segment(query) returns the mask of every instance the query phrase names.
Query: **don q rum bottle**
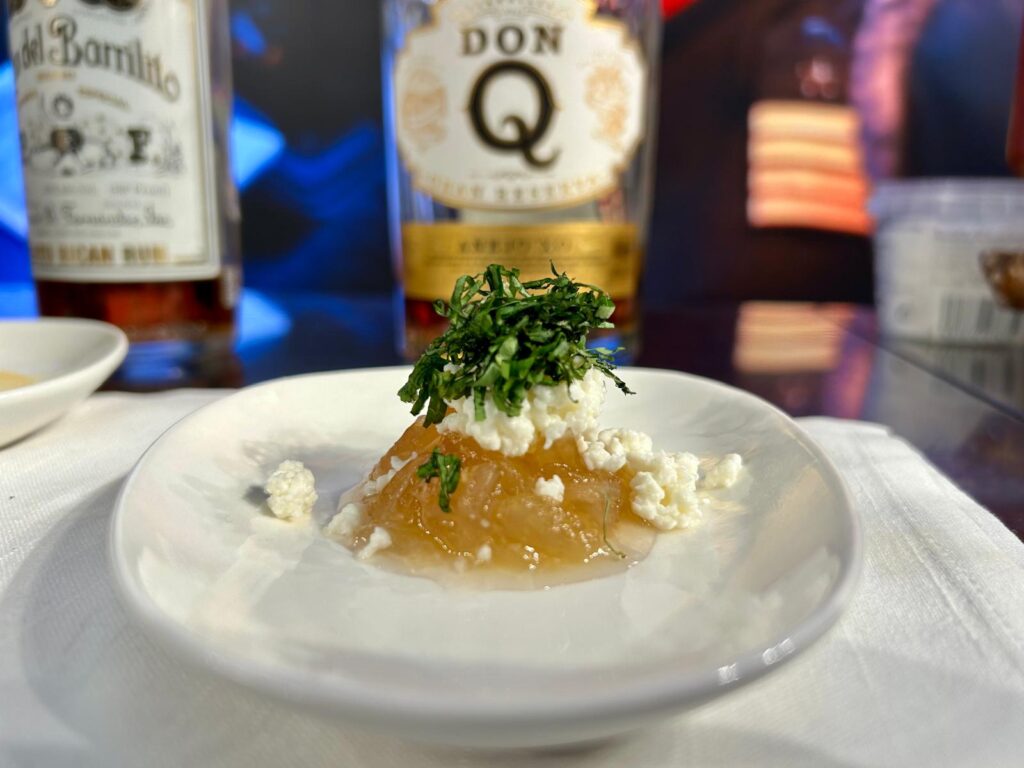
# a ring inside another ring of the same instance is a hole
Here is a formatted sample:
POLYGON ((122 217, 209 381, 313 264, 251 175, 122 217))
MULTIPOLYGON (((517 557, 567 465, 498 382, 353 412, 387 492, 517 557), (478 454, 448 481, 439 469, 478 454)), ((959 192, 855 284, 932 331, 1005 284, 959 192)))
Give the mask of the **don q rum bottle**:
POLYGON ((615 344, 633 345, 638 320, 637 292, 643 259, 651 175, 654 83, 660 38, 660 4, 653 0, 388 0, 384 3, 386 108, 388 126, 390 210, 395 261, 403 292, 405 353, 414 358, 444 327, 431 308, 434 299, 449 297, 455 278, 495 262, 520 268, 527 279, 550 275, 551 263, 575 279, 605 288, 617 302, 615 344))
POLYGON ((226 140, 231 98, 227 0, 8 0, 10 51, 14 70, 32 264, 40 307, 43 315, 90 317, 121 325, 133 343, 122 377, 139 385, 171 383, 226 358, 239 284, 238 205, 229 171, 226 140))

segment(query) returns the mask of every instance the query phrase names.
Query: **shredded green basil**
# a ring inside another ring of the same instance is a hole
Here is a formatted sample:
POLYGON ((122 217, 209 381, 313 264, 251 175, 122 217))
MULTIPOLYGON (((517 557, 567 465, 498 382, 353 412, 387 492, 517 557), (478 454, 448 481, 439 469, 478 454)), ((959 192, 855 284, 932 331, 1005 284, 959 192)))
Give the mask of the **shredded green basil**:
POLYGON ((436 477, 439 481, 439 506, 444 513, 451 513, 450 498, 459 485, 461 468, 461 460, 458 456, 442 454, 436 447, 428 460, 417 468, 417 477, 426 481, 436 477))
POLYGON ((580 380, 592 367, 612 379, 625 394, 633 393, 614 373, 613 350, 586 347, 588 334, 594 329, 614 327, 610 320, 616 305, 602 289, 575 282, 552 267, 553 277, 521 282, 519 270, 491 264, 483 274, 458 278, 449 303, 435 302, 435 311, 450 322, 447 331, 431 343, 398 393, 402 401, 412 404, 412 414, 419 415, 426 406, 425 427, 438 423, 445 417, 448 402, 472 395, 477 421, 485 419, 485 397, 490 394, 496 407, 508 416, 518 415, 530 388, 580 380))

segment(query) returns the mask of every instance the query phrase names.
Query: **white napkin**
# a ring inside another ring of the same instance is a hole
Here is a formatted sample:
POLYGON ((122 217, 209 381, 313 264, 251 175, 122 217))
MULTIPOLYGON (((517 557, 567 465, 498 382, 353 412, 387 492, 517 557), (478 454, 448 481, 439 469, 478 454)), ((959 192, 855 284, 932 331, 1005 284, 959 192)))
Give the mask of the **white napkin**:
POLYGON ((835 461, 848 482, 866 529, 867 562, 857 595, 836 628, 806 654, 758 683, 653 729, 584 751, 483 754, 421 747, 355 731, 290 710, 180 664, 152 645, 129 620, 112 590, 107 553, 108 519, 120 482, 146 447, 176 420, 221 394, 196 391, 157 395, 98 394, 47 430, 0 452, 0 766, 88 767, 141 766, 340 766, 344 768, 464 767, 633 768, 692 766, 1020 766, 1024 760, 1024 547, 1001 523, 959 491, 907 445, 874 425, 814 419, 803 423, 835 461))

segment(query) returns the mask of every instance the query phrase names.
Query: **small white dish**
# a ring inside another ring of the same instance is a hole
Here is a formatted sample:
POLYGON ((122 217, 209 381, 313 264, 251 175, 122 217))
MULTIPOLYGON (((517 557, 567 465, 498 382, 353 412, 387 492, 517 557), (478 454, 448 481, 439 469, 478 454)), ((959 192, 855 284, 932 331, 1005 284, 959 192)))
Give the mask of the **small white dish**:
POLYGON ((28 321, 0 321, 0 371, 8 371, 32 378, 32 383, 15 389, 0 391, 0 448, 22 438, 55 420, 98 388, 124 360, 128 349, 128 339, 121 330, 109 324, 88 320, 48 318, 28 321))
POLYGON ((679 712, 754 680, 802 652, 834 622, 852 592, 862 553, 858 524, 838 473, 819 449, 788 417, 751 395, 702 379, 665 371, 625 369, 620 374, 639 395, 627 398, 610 388, 603 423, 645 430, 661 448, 716 455, 737 451, 747 460, 740 483, 709 501, 705 524, 693 530, 659 536, 649 557, 623 574, 536 591, 464 591, 378 569, 322 536, 314 524, 286 523, 267 516, 259 486, 282 459, 300 459, 315 472, 320 496, 313 518, 320 524, 331 516, 342 490, 356 483, 412 420, 395 395, 408 369, 380 369, 283 379, 244 390, 194 413, 167 432, 142 458, 123 488, 112 522, 112 564, 125 604, 150 634, 184 658, 261 692, 396 735, 439 743, 491 747, 519 747, 564 744, 606 737, 679 712))

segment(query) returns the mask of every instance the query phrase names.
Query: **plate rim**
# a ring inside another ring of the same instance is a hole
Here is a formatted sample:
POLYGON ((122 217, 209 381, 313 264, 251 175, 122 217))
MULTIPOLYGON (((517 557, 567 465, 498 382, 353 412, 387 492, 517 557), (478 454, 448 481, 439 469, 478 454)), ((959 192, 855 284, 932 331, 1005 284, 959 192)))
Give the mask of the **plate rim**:
POLYGON ((208 644, 204 639, 165 613, 132 579, 120 553, 126 499, 147 458, 164 439, 200 413, 238 395, 292 381, 410 370, 408 365, 315 372, 277 378, 245 387, 195 409, 167 427, 142 454, 124 481, 115 501, 108 534, 108 554, 117 598, 149 637, 183 661, 273 698, 367 722, 386 720, 422 724, 506 724, 577 723, 597 719, 636 717, 656 712, 686 709, 749 684, 806 652, 832 628, 847 606, 859 583, 864 561, 864 532, 847 484, 827 453, 792 417, 757 395, 709 378, 670 369, 624 366, 620 370, 681 378, 737 396, 770 411, 795 434, 802 446, 811 452, 836 489, 843 506, 842 522, 849 548, 832 589, 810 614, 767 644, 736 654, 718 668, 682 673, 668 670, 661 681, 605 690, 598 695, 576 693, 547 704, 541 696, 528 709, 493 698, 483 702, 469 696, 447 695, 442 698, 421 693, 382 691, 364 683, 335 677, 327 679, 302 668, 276 665, 247 656, 232 656, 208 644), (778 652, 788 642, 793 650, 778 652), (724 668, 731 671, 726 680, 721 676, 724 668))
POLYGON ((114 325, 96 320, 73 318, 53 318, 45 317, 36 319, 0 320, 0 338, 6 328, 33 328, 43 326, 61 326, 74 329, 88 329, 99 332, 113 343, 113 347, 102 355, 87 363, 64 371, 57 375, 30 383, 10 390, 0 391, 0 407, 13 404, 72 388, 97 375, 107 376, 122 363, 128 354, 129 340, 124 331, 114 325))

